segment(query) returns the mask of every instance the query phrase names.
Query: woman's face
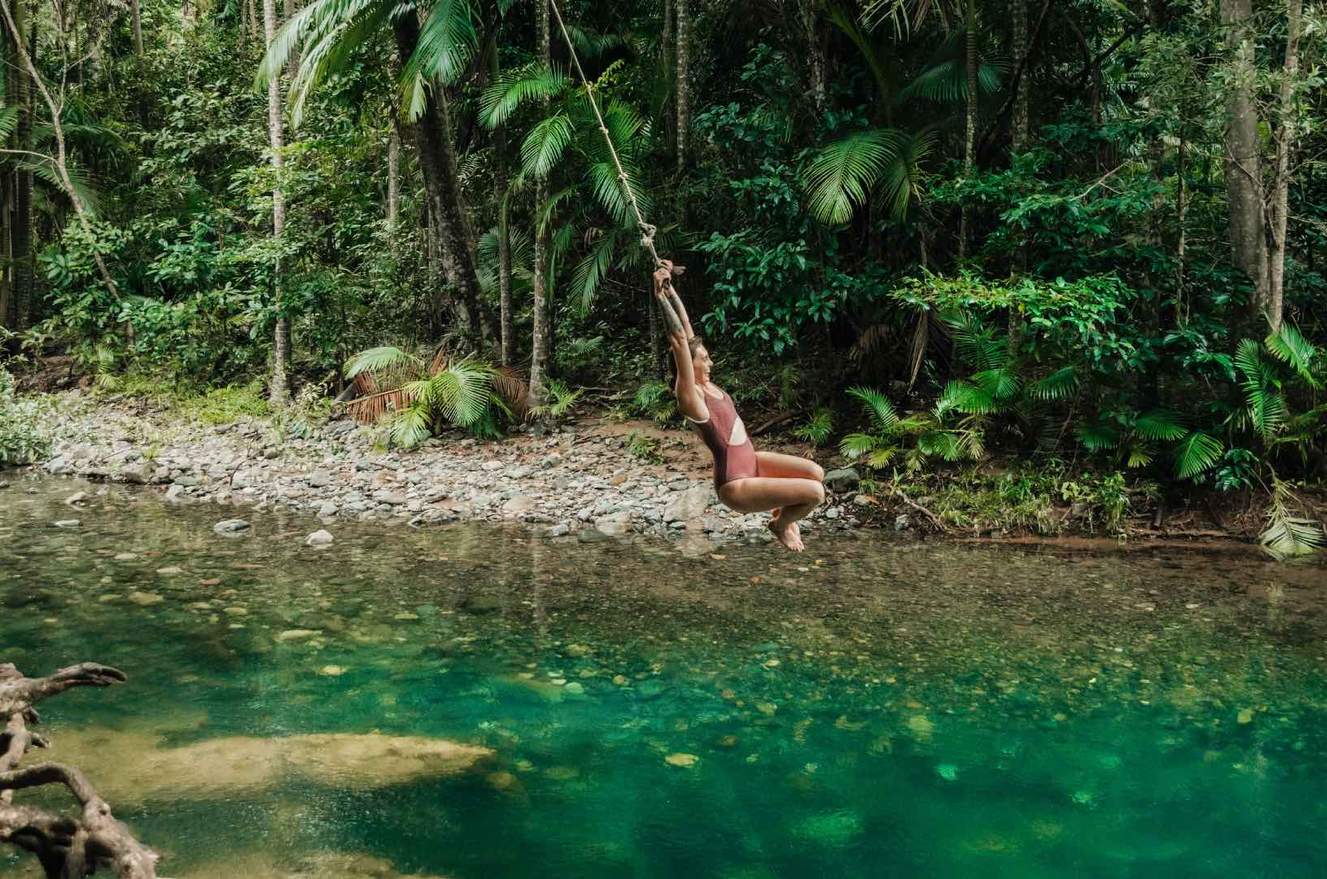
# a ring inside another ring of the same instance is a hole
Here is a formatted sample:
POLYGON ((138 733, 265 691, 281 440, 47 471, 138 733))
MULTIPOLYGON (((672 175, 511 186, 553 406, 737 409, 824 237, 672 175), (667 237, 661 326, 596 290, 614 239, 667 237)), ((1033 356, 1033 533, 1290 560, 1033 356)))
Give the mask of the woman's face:
POLYGON ((706 348, 702 345, 696 347, 693 353, 692 358, 695 379, 698 384, 702 384, 708 381, 710 376, 713 363, 706 348))

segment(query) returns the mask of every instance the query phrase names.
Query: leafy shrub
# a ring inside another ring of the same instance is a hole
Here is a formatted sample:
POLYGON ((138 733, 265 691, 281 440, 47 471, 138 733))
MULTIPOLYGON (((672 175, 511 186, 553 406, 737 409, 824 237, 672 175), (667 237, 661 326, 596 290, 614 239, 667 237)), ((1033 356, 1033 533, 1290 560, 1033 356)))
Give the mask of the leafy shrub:
POLYGON ((633 431, 627 436, 626 447, 627 451, 632 457, 647 463, 656 464, 662 464, 664 459, 661 453, 661 444, 659 439, 642 434, 638 431, 633 431))
POLYGON ((49 452, 50 440, 37 424, 42 406, 37 400, 17 398, 13 376, 6 370, 0 367, 0 468, 27 465, 43 459, 49 452))

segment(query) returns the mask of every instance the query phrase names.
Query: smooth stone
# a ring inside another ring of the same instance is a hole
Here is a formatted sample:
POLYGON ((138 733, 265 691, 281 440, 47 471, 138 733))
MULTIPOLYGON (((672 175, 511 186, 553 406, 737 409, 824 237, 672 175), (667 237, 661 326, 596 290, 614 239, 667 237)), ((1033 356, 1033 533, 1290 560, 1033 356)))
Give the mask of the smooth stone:
POLYGON ((214 524, 213 529, 216 534, 223 536, 238 536, 247 531, 250 527, 249 523, 245 520, 241 519, 226 519, 218 522, 214 524))
POLYGON ((664 759, 667 764, 673 766, 683 768, 688 768, 692 767, 699 761, 699 757, 693 754, 680 752, 667 755, 664 759))
POLYGON ((81 522, 77 519, 67 519, 65 520, 58 520, 53 523, 56 528, 76 528, 80 526, 81 522))
POLYGON ((848 467, 830 471, 826 473, 823 481, 826 488, 835 492, 848 491, 856 488, 861 480, 860 473, 854 468, 848 467))
POLYGON ((321 635, 321 631, 308 629, 289 629, 281 632, 276 636, 276 640, 283 643, 287 642, 305 640, 321 635))
POLYGON ((76 506, 85 502, 88 496, 86 492, 81 491, 70 495, 64 501, 67 505, 76 506))
POLYGON ((134 604, 145 607, 154 605, 165 601, 164 597, 158 594, 154 593, 139 591, 134 591, 127 596, 127 600, 134 604))
POLYGON ((304 541, 307 546, 314 547, 324 547, 329 546, 333 543, 335 538, 331 533, 323 528, 308 535, 304 541))

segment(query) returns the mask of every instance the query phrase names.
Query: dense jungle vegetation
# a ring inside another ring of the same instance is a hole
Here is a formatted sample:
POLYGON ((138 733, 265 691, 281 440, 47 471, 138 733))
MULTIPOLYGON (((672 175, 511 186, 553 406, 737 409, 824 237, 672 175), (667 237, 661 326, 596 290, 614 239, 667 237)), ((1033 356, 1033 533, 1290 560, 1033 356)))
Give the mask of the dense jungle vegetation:
POLYGON ((1320 260, 1327 226, 1321 6, 1301 0, 844 0, 558 0, 283 0, 5 0, 0 314, 13 357, 66 352, 102 384, 202 388, 260 382, 276 407, 301 388, 336 395, 355 375, 383 409, 401 408, 396 439, 410 443, 449 421, 491 434, 525 412, 564 412, 582 389, 621 391, 619 405, 667 417, 667 374, 639 231, 567 45, 574 45, 661 253, 688 267, 678 285, 719 358, 719 375, 749 412, 881 472, 960 467, 991 455, 1083 463, 1189 491, 1265 492, 1293 508, 1292 486, 1327 474, 1327 278, 1320 260))

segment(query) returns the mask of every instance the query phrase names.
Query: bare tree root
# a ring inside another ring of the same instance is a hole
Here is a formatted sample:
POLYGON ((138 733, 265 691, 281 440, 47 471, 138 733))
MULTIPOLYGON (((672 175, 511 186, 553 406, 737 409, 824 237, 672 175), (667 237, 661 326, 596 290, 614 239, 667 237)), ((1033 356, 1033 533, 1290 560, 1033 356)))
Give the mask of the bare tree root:
POLYGON ((53 762, 17 767, 29 749, 47 747, 47 740, 27 728, 40 720, 34 704, 77 686, 105 687, 126 681, 125 675, 117 669, 94 663, 81 663, 40 678, 25 678, 13 664, 0 664, 0 718, 5 724, 0 736, 0 843, 7 843, 35 855, 49 879, 81 879, 103 868, 122 879, 156 879, 157 854, 138 842, 126 826, 114 817, 108 804, 101 798, 87 778, 76 769, 53 762), (64 785, 81 805, 81 816, 75 817, 12 803, 16 791, 54 784, 64 785))

